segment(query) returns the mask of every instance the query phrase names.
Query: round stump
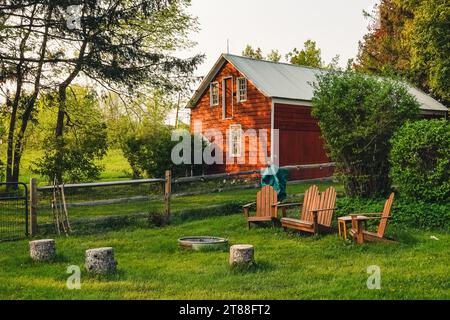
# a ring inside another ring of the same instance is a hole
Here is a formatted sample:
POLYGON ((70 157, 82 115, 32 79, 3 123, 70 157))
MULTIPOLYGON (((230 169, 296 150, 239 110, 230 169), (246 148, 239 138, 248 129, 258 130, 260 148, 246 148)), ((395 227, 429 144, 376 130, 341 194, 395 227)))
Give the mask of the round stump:
POLYGON ((230 247, 230 251, 229 262, 232 267, 236 267, 249 266, 254 264, 254 247, 251 245, 234 245, 230 247))
POLYGON ((29 243, 30 257, 35 261, 49 261, 54 259, 56 254, 56 251, 55 240, 51 239, 42 239, 44 240, 40 240, 30 241, 29 243))
POLYGON ((117 264, 114 258, 114 250, 110 246, 106 248, 99 248, 86 250, 85 267, 88 272, 102 274, 111 273, 115 272, 117 264))

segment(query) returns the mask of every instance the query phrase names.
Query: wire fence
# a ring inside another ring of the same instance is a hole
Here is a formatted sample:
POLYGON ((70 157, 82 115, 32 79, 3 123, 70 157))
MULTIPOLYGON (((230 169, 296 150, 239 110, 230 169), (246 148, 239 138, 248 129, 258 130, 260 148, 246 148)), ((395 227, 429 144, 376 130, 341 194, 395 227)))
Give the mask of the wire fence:
POLYGON ((28 194, 27 185, 20 183, 0 183, 0 241, 3 241, 19 239, 28 236, 28 194))

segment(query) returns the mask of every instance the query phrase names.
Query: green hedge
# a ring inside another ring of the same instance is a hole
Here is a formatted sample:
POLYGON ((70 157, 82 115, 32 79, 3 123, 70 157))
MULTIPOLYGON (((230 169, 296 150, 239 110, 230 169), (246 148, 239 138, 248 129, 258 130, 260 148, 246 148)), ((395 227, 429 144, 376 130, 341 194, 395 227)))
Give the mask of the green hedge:
MULTIPOLYGON (((420 201, 412 201, 408 199, 397 199, 394 200, 392 212, 392 218, 389 222, 393 224, 418 228, 435 229, 443 229, 450 230, 450 203, 442 204, 435 203, 431 204, 420 201)), ((359 213, 382 212, 386 199, 365 199, 344 197, 337 199, 337 216, 344 216, 353 213, 359 213)))
POLYGON ((335 174, 343 183, 347 195, 352 196, 369 197, 386 194, 390 190, 389 167, 389 152, 391 146, 389 142, 393 134, 408 120, 416 119, 419 111, 419 106, 415 98, 410 95, 406 87, 397 81, 368 76, 363 74, 350 71, 348 72, 331 72, 319 76, 314 92, 312 114, 318 119, 320 128, 330 157, 336 164, 335 174))
POLYGON ((396 188, 402 196, 412 199, 425 201, 431 203, 444 203, 449 201, 450 195, 450 123, 446 120, 421 120, 423 121, 408 122, 401 129, 397 131, 391 141, 392 145, 392 149, 390 153, 390 161, 391 165, 390 176, 396 188))

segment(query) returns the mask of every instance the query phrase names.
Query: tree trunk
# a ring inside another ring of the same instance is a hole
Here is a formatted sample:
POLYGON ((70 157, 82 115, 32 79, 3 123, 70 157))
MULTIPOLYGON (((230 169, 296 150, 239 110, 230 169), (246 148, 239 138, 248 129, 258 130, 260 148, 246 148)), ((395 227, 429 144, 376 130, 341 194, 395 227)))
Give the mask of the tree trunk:
MULTIPOLYGON (((84 62, 84 56, 87 46, 87 40, 85 39, 80 49, 77 63, 74 69, 65 80, 65 81, 60 84, 58 90, 58 109, 57 120, 55 130, 55 141, 63 139, 64 129, 64 123, 66 111, 66 91, 69 86, 72 82, 77 76, 81 70, 84 62)), ((56 143, 56 161, 61 164, 63 160, 63 151, 62 149, 63 143, 56 143)), ((62 178, 63 174, 62 169, 56 169, 55 175, 59 182, 63 182, 62 178)), ((61 166, 55 166, 55 168, 61 168, 61 166)))
MULTIPOLYGON (((40 90, 40 84, 45 55, 46 55, 49 26, 47 23, 44 32, 41 47, 39 59, 36 72, 36 77, 34 83, 34 89, 33 93, 27 102, 25 110, 22 117, 21 127, 16 140, 15 145, 13 149, 14 153, 12 156, 12 173, 9 181, 14 182, 18 182, 19 178, 21 157, 23 152, 24 142, 26 130, 37 100, 40 90)), ((51 20, 51 16, 54 8, 50 6, 46 17, 46 21, 51 20)))
MULTIPOLYGON (((14 155, 13 148, 14 150, 14 137, 15 129, 17 118, 18 103, 22 85, 22 76, 18 76, 17 88, 16 93, 14 100, 12 104, 12 108, 9 127, 8 135, 7 148, 7 152, 6 175, 6 182, 14 182, 12 178, 13 155, 14 155)), ((16 69, 20 69, 19 67, 16 69)))
POLYGON ((6 182, 17 182, 17 179, 13 179, 13 167, 14 159, 13 161, 14 153, 14 136, 16 127, 17 117, 18 108, 22 92, 23 80, 24 75, 22 69, 24 64, 26 44, 31 33, 32 26, 34 21, 34 16, 36 8, 36 4, 34 4, 32 12, 30 18, 30 22, 27 31, 21 41, 19 46, 20 54, 20 59, 17 65, 16 70, 17 81, 16 86, 16 90, 13 102, 11 108, 11 114, 8 133, 7 150, 6 178, 6 182))
MULTIPOLYGON (((64 84, 59 87, 58 97, 59 101, 58 102, 58 109, 56 126, 55 131, 55 141, 61 140, 63 139, 64 127, 65 112, 66 96, 66 90, 67 88, 64 84)), ((56 157, 55 161, 58 163, 62 163, 64 161, 63 156, 63 152, 62 148, 64 144, 63 142, 59 143, 59 142, 55 144, 56 148, 56 157)), ((57 180, 61 182, 64 180, 62 178, 63 174, 61 166, 54 166, 56 171, 54 173, 57 180)))

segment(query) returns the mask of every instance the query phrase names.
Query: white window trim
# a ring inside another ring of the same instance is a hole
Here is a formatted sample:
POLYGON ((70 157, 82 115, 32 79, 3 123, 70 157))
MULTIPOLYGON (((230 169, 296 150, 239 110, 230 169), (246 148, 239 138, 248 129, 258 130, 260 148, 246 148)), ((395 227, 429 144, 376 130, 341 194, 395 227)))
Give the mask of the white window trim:
POLYGON ((248 100, 248 82, 247 78, 243 77, 238 77, 236 81, 237 87, 237 102, 239 103, 244 102, 248 100), (241 99, 240 90, 240 88, 239 84, 240 80, 244 80, 246 85, 246 95, 245 93, 246 98, 245 99, 241 99))
POLYGON ((217 106, 219 105, 220 97, 219 82, 217 81, 210 83, 210 106, 212 107, 217 106), (215 103, 213 103, 213 85, 217 85, 217 102, 215 103))
POLYGON ((222 79, 222 116, 223 120, 228 120, 233 119, 234 113, 234 97, 233 92, 234 94, 233 87, 234 85, 232 76, 228 76, 223 78, 222 79), (231 107, 231 117, 226 118, 226 111, 225 113, 226 103, 226 80, 229 80, 227 79, 231 79, 231 107))
POLYGON ((229 148, 229 152, 230 158, 240 158, 242 155, 242 126, 239 124, 234 124, 229 126, 229 142, 228 144, 229 148), (238 130, 239 139, 238 146, 238 153, 234 154, 233 151, 233 132, 234 130, 238 130))

